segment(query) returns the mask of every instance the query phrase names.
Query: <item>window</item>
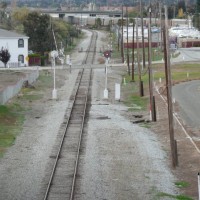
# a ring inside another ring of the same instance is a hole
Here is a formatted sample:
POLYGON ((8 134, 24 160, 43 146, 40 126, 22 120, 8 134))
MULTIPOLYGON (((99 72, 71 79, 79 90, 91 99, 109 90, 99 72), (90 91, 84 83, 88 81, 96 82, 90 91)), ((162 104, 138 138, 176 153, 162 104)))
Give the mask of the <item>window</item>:
POLYGON ((18 62, 23 63, 24 63, 24 55, 19 55, 18 58, 18 62))
POLYGON ((91 17, 96 17, 96 14, 90 14, 91 17))
POLYGON ((19 39, 18 42, 18 47, 24 47, 24 40, 23 39, 19 39))

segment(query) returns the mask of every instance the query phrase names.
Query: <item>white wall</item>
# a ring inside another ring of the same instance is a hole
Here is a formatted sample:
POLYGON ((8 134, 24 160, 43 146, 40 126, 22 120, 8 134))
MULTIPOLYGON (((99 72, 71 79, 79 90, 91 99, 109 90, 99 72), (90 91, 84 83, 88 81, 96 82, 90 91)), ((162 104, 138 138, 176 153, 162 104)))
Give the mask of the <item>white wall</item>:
MULTIPOLYGON (((28 57, 28 39, 26 38, 0 38, 0 48, 2 48, 3 47, 8 49, 11 55, 10 59, 8 63, 8 65, 12 63, 17 63, 18 61, 18 57, 19 55, 23 55, 24 57, 24 63, 20 65, 23 66, 28 66, 28 62, 26 58, 28 57), (24 47, 19 48, 18 45, 18 39, 24 39, 24 47)), ((0 67, 4 66, 4 65, 0 60, 0 67)))

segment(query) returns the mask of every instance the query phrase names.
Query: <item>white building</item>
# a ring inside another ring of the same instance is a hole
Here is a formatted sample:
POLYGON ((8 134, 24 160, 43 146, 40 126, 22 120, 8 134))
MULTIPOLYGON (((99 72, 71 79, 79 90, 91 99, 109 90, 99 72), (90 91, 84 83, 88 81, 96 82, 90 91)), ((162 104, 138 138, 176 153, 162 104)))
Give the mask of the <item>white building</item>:
MULTIPOLYGON (((7 48, 11 56, 9 61, 7 64, 8 67, 15 67, 24 66, 28 66, 28 38, 30 37, 13 32, 2 29, 0 29, 0 50, 3 46, 3 48, 7 48)), ((4 65, 0 60, 0 67, 3 67, 4 65)))

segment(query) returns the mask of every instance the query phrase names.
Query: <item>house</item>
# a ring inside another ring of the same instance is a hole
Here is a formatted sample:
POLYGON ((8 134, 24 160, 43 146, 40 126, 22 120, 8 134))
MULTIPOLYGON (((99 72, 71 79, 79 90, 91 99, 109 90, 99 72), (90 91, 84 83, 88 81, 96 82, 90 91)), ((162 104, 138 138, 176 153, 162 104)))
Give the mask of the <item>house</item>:
MULTIPOLYGON (((3 48, 7 48, 11 56, 9 61, 7 64, 8 67, 17 67, 28 66, 28 39, 30 38, 24 35, 9 31, 2 29, 0 29, 0 50, 3 46, 3 48)), ((3 67, 4 65, 0 60, 0 67, 3 67)))

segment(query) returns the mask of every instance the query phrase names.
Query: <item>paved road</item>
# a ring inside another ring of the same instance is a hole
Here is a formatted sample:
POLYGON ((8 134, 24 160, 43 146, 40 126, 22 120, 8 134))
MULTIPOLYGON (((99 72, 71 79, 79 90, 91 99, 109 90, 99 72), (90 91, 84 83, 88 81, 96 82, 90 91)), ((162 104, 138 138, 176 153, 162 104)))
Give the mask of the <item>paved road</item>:
POLYGON ((180 110, 180 114, 183 119, 186 123, 186 124, 195 128, 200 128, 200 84, 200 80, 193 80, 195 81, 186 82, 175 85, 172 90, 173 92, 173 96, 179 103, 181 109, 180 110))
POLYGON ((196 62, 200 61, 200 48, 196 47, 192 47, 194 48, 180 48, 177 50, 181 53, 180 54, 178 57, 171 59, 172 65, 174 61, 175 62, 196 62))

